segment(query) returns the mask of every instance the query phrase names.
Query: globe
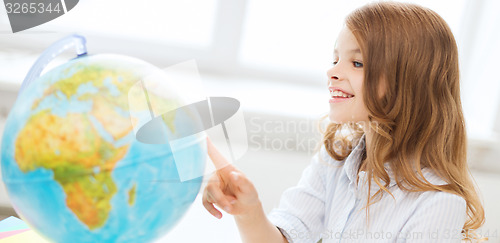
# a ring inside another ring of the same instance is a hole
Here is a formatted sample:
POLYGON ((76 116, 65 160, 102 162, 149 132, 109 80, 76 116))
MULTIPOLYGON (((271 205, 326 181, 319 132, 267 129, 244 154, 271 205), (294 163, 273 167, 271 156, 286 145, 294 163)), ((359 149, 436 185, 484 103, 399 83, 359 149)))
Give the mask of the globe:
POLYGON ((154 118, 161 123, 155 125, 161 132, 172 135, 183 128, 191 116, 180 116, 175 113, 175 108, 187 105, 175 85, 175 80, 170 80, 155 66, 131 57, 108 54, 79 56, 47 72, 21 92, 7 119, 1 145, 1 162, 2 176, 10 199, 16 211, 32 228, 49 240, 57 242, 147 242, 156 239, 171 230, 189 208, 200 190, 206 157, 206 140, 203 134, 179 138, 174 148, 168 136, 149 142, 144 137, 156 135, 154 131, 142 135, 143 139, 138 139, 137 132, 154 118), (182 179, 186 171, 195 176, 182 179))

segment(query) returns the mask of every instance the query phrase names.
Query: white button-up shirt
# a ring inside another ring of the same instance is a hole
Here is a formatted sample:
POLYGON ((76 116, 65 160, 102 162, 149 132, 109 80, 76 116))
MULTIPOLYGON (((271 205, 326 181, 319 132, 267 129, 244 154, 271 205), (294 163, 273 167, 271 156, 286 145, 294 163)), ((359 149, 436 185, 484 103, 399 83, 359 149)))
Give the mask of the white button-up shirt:
MULTIPOLYGON (((269 220, 280 229, 290 243, 316 243, 319 239, 323 239, 323 243, 334 242, 461 242, 461 230, 466 220, 466 201, 461 197, 450 193, 433 191, 419 192, 409 192, 401 190, 395 182, 395 178, 387 162, 385 168, 392 180, 387 188, 395 197, 383 192, 382 199, 369 207, 369 228, 366 223, 367 219, 365 209, 368 186, 364 171, 358 171, 365 146, 364 135, 348 157, 343 161, 337 161, 330 157, 323 146, 320 151, 313 156, 311 164, 305 169, 297 186, 287 189, 283 194, 278 208, 273 209, 268 215, 269 220), (360 176, 358 184, 355 176, 360 176)), ((436 185, 447 184, 429 169, 425 168, 421 170, 425 178, 430 182, 436 185)), ((372 179, 371 190, 371 196, 379 189, 378 185, 372 179)))

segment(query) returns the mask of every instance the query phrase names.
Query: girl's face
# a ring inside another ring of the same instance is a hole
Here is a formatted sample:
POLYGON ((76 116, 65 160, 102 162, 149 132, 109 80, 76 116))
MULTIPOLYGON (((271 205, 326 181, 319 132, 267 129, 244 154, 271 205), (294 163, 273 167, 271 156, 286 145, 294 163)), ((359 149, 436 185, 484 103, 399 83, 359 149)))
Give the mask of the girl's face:
POLYGON ((328 88, 330 92, 330 109, 329 118, 331 122, 336 123, 363 122, 368 122, 368 112, 364 104, 362 91, 364 75, 362 55, 358 44, 355 37, 349 29, 344 27, 339 34, 334 51, 334 55, 333 66, 327 71, 328 83, 328 88))

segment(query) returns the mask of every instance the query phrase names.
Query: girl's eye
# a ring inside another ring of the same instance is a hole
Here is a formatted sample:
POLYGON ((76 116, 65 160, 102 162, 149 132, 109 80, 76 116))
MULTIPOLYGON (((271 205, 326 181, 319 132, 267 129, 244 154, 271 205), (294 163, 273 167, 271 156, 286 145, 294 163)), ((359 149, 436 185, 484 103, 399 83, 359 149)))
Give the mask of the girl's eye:
POLYGON ((337 61, 332 62, 333 65, 335 65, 339 62, 337 61))
POLYGON ((354 67, 363 67, 363 63, 354 61, 353 62, 354 67))

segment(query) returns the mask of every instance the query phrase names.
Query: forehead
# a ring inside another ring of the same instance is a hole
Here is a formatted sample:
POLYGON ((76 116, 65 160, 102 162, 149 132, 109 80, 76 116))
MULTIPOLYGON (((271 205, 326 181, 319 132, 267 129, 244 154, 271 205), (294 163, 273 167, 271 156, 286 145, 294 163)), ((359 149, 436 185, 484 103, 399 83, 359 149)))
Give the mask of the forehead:
POLYGON ((349 52, 350 53, 357 54, 357 53, 361 54, 359 45, 355 37, 350 30, 346 27, 344 27, 340 32, 336 41, 335 46, 334 53, 345 53, 349 52))

